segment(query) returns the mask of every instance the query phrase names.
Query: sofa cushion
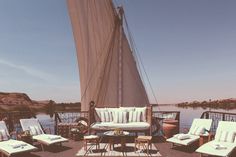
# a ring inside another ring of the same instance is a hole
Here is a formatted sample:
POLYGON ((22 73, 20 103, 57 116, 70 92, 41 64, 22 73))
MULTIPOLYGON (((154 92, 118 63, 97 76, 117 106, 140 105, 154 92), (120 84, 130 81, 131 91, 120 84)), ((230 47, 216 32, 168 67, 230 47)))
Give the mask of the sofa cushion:
POLYGON ((135 109, 135 107, 122 107, 118 108, 124 111, 131 112, 129 111, 134 111, 135 109))
POLYGON ((97 122, 91 125, 92 130, 93 129, 98 130, 112 130, 116 128, 118 128, 129 131, 136 130, 146 130, 150 128, 150 124, 146 122, 136 122, 122 123, 106 122, 97 122))

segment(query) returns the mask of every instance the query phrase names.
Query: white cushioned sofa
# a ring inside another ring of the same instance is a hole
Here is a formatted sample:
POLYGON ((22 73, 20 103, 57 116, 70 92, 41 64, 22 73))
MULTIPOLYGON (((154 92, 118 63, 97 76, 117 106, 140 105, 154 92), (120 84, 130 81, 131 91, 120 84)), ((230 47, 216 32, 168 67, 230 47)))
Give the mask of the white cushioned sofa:
POLYGON ((89 119, 90 127, 90 131, 101 132, 107 131, 109 130, 113 130, 117 128, 121 129, 125 131, 133 132, 137 133, 138 132, 143 132, 146 134, 151 134, 152 108, 152 106, 140 107, 129 107, 109 108, 98 108, 94 106, 95 107, 91 107, 89 112, 90 114, 89 119))

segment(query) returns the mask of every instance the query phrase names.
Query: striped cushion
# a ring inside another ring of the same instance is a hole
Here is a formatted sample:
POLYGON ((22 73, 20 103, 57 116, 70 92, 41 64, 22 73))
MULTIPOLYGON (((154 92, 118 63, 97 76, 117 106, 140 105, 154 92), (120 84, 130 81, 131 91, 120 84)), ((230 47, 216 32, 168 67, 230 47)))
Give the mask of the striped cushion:
POLYGON ((9 140, 9 136, 6 130, 5 129, 1 129, 0 132, 0 141, 4 141, 9 140))
POLYGON ((101 122, 110 122, 112 118, 111 115, 111 113, 110 115, 108 111, 100 111, 100 114, 101 122))
POLYGON ((129 114, 129 122, 141 122, 141 116, 142 112, 138 110, 134 110, 136 111, 130 111, 129 114))
POLYGON ((114 113, 114 118, 113 122, 116 123, 127 123, 128 122, 127 118, 127 114, 128 112, 123 111, 119 110, 115 112, 114 113))

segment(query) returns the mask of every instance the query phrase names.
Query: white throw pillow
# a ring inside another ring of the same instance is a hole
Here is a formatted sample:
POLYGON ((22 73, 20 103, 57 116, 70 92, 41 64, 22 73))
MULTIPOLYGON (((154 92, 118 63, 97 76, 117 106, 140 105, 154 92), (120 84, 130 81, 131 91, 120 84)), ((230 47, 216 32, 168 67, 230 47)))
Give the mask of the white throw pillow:
POLYGON ((146 112, 147 108, 145 107, 138 107, 140 108, 135 108, 136 111, 140 111, 141 113, 141 120, 142 122, 146 122, 147 121, 146 118, 146 112))
POLYGON ((133 122, 134 111, 130 111, 129 113, 128 111, 128 120, 129 122, 133 122))
POLYGON ((226 142, 227 138, 229 132, 227 131, 222 131, 221 133, 220 140, 218 141, 225 142, 226 142))
POLYGON ((111 122, 111 118, 109 112, 107 111, 100 111, 100 116, 101 122, 111 122))
POLYGON ((105 111, 99 111, 100 117, 99 115, 101 122, 105 122, 105 111))
POLYGON ((102 121, 101 118, 101 112, 106 111, 106 108, 95 108, 95 109, 97 116, 98 117, 95 116, 96 121, 102 121))
POLYGON ((228 132, 228 133, 226 141, 227 142, 233 143, 235 139, 236 135, 236 132, 235 131, 232 131, 228 132))
POLYGON ((129 122, 141 122, 141 111, 137 110, 129 112, 129 122))
POLYGON ((5 129, 1 129, 0 132, 0 141, 4 141, 9 140, 9 136, 6 130, 5 129))
POLYGON ((127 112, 120 110, 116 111, 114 114, 114 118, 113 122, 116 123, 127 123, 128 119, 127 121, 127 112))
POLYGON ((106 111, 104 112, 105 118, 105 122, 110 122, 110 116, 108 111, 106 111))
POLYGON ((106 108, 109 114, 109 119, 110 117, 109 122, 115 121, 114 120, 114 115, 117 110, 117 108, 106 108))

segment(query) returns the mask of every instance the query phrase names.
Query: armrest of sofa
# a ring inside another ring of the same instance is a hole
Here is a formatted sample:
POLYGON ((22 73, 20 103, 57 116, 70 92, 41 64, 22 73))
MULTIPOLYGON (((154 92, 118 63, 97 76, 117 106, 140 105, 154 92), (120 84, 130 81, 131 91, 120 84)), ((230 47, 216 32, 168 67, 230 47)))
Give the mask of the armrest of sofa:
POLYGON ((95 109, 95 105, 94 101, 91 101, 89 105, 89 114, 88 123, 88 127, 89 135, 91 130, 90 128, 93 123, 95 123, 95 115, 94 117, 95 109))
POLYGON ((146 116, 147 120, 147 123, 151 124, 150 125, 150 136, 152 133, 152 105, 148 105, 147 108, 146 116))

